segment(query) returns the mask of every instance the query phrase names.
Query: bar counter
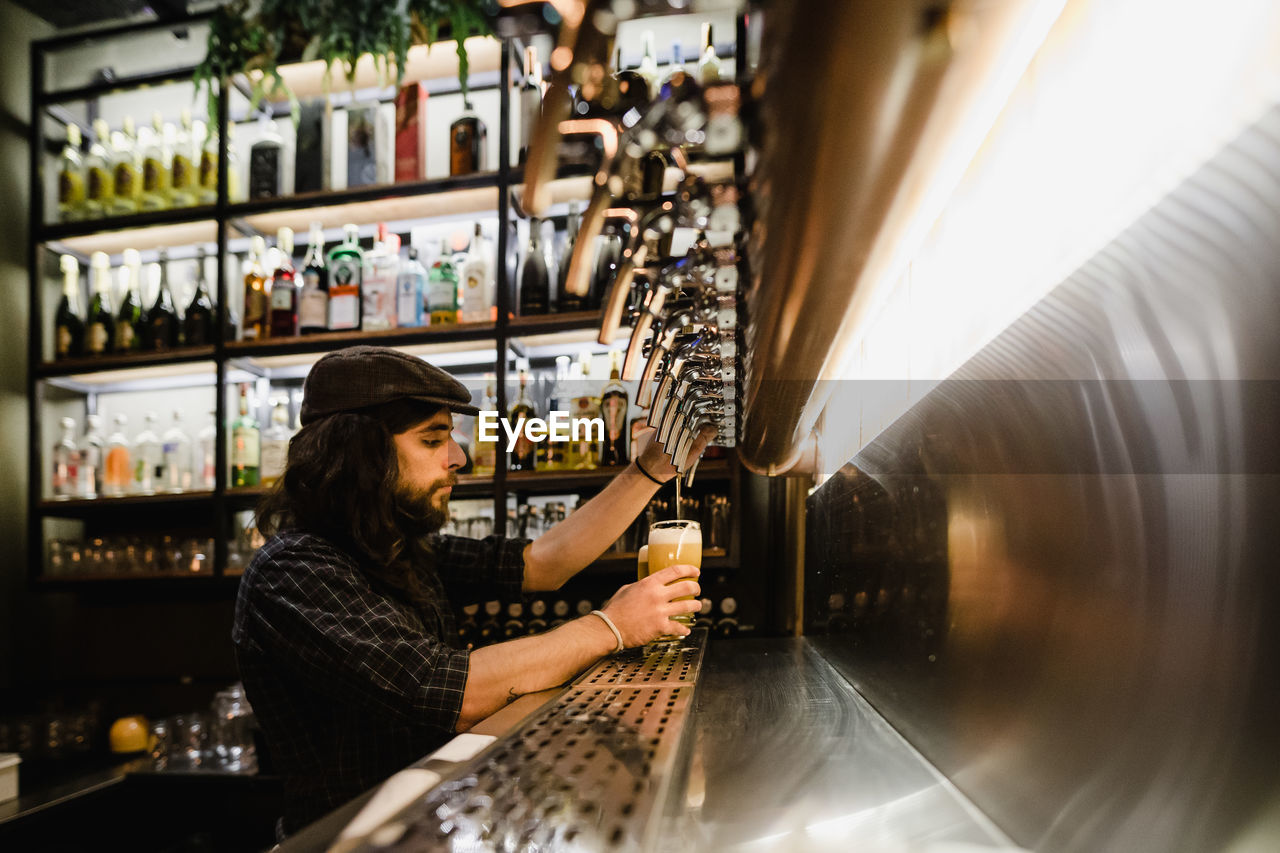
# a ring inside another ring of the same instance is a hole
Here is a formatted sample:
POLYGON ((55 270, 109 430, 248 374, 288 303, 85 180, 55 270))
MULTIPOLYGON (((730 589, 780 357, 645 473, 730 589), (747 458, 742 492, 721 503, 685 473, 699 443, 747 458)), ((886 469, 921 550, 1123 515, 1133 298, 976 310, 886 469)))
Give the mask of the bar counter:
MULTIPOLYGON (((1014 844, 913 749, 803 638, 709 640, 701 629, 674 656, 656 657, 631 650, 606 659, 565 688, 525 697, 476 728, 500 737, 473 758, 445 768, 435 761, 442 781, 357 844, 344 843, 343 850, 502 849, 508 842, 533 845, 528 849, 637 850, 847 850, 851 840, 870 850, 918 849, 928 845, 968 845, 968 849, 1016 849, 1014 844)), ((372 791, 312 825, 281 846, 280 853, 326 850, 371 796, 372 791)))

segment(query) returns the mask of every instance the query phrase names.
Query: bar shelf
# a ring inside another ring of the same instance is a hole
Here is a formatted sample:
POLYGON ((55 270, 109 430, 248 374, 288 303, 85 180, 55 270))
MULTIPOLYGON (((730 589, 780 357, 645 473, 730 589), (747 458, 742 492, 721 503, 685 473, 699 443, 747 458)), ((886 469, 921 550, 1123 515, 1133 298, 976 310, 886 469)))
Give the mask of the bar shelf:
POLYGON ((150 495, 130 495, 114 497, 76 498, 65 500, 44 499, 37 504, 37 510, 41 515, 53 517, 72 517, 81 518, 97 514, 131 510, 144 511, 148 509, 186 505, 194 506, 212 501, 214 494, 211 490, 176 493, 162 493, 150 495))
POLYGON ((54 251, 78 254, 86 257, 98 251, 117 256, 127 248, 150 250, 214 243, 217 239, 216 209, 208 205, 178 208, 74 222, 49 224, 37 227, 36 240, 54 251))
POLYGON ((140 378, 148 368, 161 368, 203 361, 211 361, 215 356, 215 347, 211 346, 186 347, 162 352, 150 352, 106 355, 92 358, 87 357, 40 363, 33 369, 37 378, 52 379, 57 378, 79 380, 79 384, 103 384, 102 374, 118 371, 137 371, 140 378))

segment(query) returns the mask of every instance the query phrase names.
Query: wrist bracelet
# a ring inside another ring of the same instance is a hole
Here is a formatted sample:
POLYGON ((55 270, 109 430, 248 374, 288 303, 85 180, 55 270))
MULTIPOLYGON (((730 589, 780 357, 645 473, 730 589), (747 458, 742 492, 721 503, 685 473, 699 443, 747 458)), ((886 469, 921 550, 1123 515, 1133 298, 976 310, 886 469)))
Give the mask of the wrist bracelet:
POLYGON ((640 472, 651 481, 660 486, 665 485, 665 482, 656 478, 645 469, 641 464, 638 457, 634 461, 634 463, 640 472))
POLYGON ((621 652, 625 648, 621 633, 609 617, 605 613, 600 610, 592 610, 591 614, 599 617, 605 624, 613 634, 617 642, 617 645, 613 653, 621 652))

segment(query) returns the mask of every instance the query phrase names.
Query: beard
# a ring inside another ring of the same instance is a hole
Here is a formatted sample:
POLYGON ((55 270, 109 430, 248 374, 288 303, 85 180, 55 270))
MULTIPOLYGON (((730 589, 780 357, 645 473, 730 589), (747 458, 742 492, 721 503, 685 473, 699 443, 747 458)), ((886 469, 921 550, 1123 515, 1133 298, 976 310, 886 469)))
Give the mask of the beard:
POLYGON ((396 487, 395 502, 403 526, 419 535, 436 533, 449 522, 448 499, 438 500, 439 491, 457 484, 457 475, 451 474, 447 478, 427 489, 423 489, 401 483, 396 487))

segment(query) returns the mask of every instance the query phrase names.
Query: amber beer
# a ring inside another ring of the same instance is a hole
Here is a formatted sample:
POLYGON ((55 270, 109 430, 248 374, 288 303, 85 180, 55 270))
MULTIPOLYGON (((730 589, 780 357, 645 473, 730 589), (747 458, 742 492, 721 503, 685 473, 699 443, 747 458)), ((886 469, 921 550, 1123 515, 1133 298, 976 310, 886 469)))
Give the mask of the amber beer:
MULTIPOLYGON (((651 527, 648 543, 648 573, 653 574, 671 565, 686 564, 701 568, 702 540, 700 526, 697 522, 686 520, 670 520, 654 523, 651 527)), ((692 626, 693 614, 682 614, 672 618, 687 626, 692 626)), ((672 600, 692 600, 694 596, 682 596, 672 600)), ((694 580, 694 578, 681 578, 673 583, 683 580, 694 580)))

